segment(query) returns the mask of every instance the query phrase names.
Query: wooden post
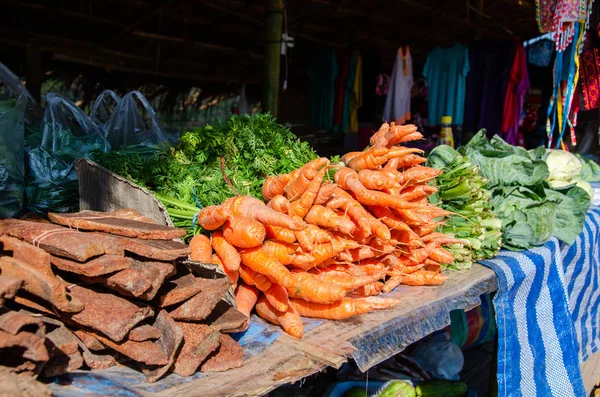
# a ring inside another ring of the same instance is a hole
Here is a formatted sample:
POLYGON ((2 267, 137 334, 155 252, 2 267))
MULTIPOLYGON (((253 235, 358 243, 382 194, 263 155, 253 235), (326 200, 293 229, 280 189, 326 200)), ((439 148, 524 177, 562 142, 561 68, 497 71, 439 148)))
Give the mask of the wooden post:
POLYGON ((27 47, 26 74, 26 87, 36 101, 40 102, 41 96, 42 75, 41 54, 39 47, 34 45, 27 47))
POLYGON ((476 40, 481 39, 482 35, 483 20, 484 0, 475 0, 476 6, 478 13, 476 13, 475 24, 476 22, 475 31, 475 38, 476 40))
POLYGON ((267 0, 265 28, 265 45, 264 68, 262 106, 263 112, 269 112, 275 117, 277 117, 278 109, 278 99, 280 80, 281 39, 282 35, 283 0, 267 0))

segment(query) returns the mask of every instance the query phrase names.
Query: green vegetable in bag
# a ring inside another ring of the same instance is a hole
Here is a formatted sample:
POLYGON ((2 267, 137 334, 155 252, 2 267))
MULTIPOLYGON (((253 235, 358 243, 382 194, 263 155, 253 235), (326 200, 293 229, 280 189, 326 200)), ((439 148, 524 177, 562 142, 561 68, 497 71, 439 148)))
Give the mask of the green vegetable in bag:
POLYGON ((394 380, 385 384, 377 395, 377 397, 416 397, 416 392, 414 387, 409 383, 405 381, 398 380, 394 380))
POLYGON ((468 389, 467 385, 463 382, 440 380, 428 380, 416 386, 416 397, 462 397, 466 396, 468 389))

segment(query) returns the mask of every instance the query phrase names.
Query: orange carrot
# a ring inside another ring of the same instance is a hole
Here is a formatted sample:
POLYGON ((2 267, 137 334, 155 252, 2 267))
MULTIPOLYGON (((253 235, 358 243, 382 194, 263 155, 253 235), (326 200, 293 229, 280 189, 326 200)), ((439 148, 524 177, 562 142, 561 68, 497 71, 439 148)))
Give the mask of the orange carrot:
POLYGON ((376 170, 371 170, 363 169, 358 172, 358 176, 359 180, 367 189, 380 190, 395 188, 399 188, 400 184, 393 179, 392 177, 388 176, 385 172, 376 170))
POLYGON ((441 247, 437 247, 430 253, 429 258, 439 263, 444 264, 451 264, 454 260, 453 254, 441 247))
POLYGON ((263 198, 267 201, 272 199, 278 195, 283 195, 286 185, 291 181, 291 177, 288 173, 276 176, 268 177, 263 184, 262 188, 262 192, 263 198))
POLYGON ((308 188, 310 181, 317 176, 318 171, 324 166, 329 165, 329 160, 325 158, 320 158, 310 162, 303 166, 297 178, 288 185, 285 190, 285 195, 288 199, 293 200, 298 199, 308 188))
POLYGON ((425 247, 411 251, 409 255, 406 256, 410 259, 410 263, 415 265, 420 264, 428 257, 432 254, 432 253, 438 246, 438 244, 434 242, 430 242, 425 247))
MULTIPOLYGON (((384 122, 379 129, 375 134, 371 136, 370 141, 371 146, 375 146, 379 144, 381 140, 389 130, 395 126, 395 123, 392 122, 391 125, 386 122, 384 122)), ((381 146, 386 146, 385 144, 381 146)))
POLYGON ((217 231, 212 234, 211 238, 212 242, 212 246, 223 262, 223 266, 231 272, 234 272, 238 270, 241 262, 241 259, 237 250, 234 246, 227 242, 223 235, 222 231, 217 231))
POLYGON ((372 146, 379 147, 391 147, 402 141, 404 137, 416 131, 417 127, 413 125, 395 125, 395 123, 391 123, 388 129, 384 133, 379 135, 377 140, 371 140, 372 146))
POLYGON ((388 159, 390 160, 383 166, 383 171, 395 173, 398 169, 402 160, 401 158, 395 157, 395 158, 388 159))
POLYGON ((407 168, 419 165, 420 164, 424 163, 428 160, 424 157, 416 154, 410 154, 400 159, 396 165, 395 171, 396 170, 400 168, 407 168))
POLYGON ((412 141, 419 140, 423 139, 423 135, 419 132, 414 132, 403 137, 400 141, 400 143, 403 143, 412 141))
POLYGON ((334 209, 340 209, 342 210, 355 221, 359 228, 370 234, 371 232, 371 221, 369 218, 369 214, 362 205, 349 194, 337 186, 333 194, 333 198, 325 205, 329 208, 334 209))
POLYGON ((343 288, 341 286, 320 281, 314 274, 303 272, 293 272, 292 276, 295 282, 293 286, 287 287, 288 293, 290 298, 297 298, 312 302, 323 303, 332 303, 339 300, 345 296, 347 291, 343 288))
POLYGON ((357 151, 355 152, 349 152, 345 154, 341 157, 341 161, 345 164, 348 164, 349 161, 354 158, 362 154, 363 154, 363 152, 357 151))
POLYGON ((294 337, 298 338, 302 338, 303 334, 303 325, 300 316, 296 310, 290 305, 286 312, 279 312, 272 306, 264 296, 260 296, 256 305, 256 310, 258 315, 265 320, 274 324, 279 325, 283 328, 285 332, 294 337))
POLYGON ((420 166, 416 166, 407 169, 403 172, 399 174, 397 180, 401 185, 416 184, 423 184, 428 182, 436 177, 442 173, 442 171, 433 168, 420 166))
POLYGON ((384 293, 388 293, 394 289, 401 284, 403 279, 403 275, 394 275, 388 278, 383 286, 382 291, 384 293))
POLYGON ((241 283, 237 288, 235 294, 236 307, 238 311, 245 315, 248 319, 244 325, 242 331, 246 330, 250 323, 250 319, 251 313, 253 309, 257 302, 259 295, 259 291, 256 287, 248 285, 241 283))
POLYGON ((300 315, 304 317, 337 320, 342 320, 357 315, 370 312, 374 310, 391 308, 400 302, 393 299, 385 299, 370 297, 372 298, 360 298, 356 299, 350 298, 344 298, 334 303, 328 304, 309 302, 298 299, 291 299, 290 302, 300 315))
POLYGON ((319 269, 312 269, 311 272, 313 274, 320 280, 327 283, 335 284, 340 286, 348 291, 352 291, 363 286, 377 281, 385 276, 387 269, 383 269, 382 272, 371 275, 353 275, 347 272, 341 271, 334 268, 321 268, 319 269))
POLYGON ((242 261, 247 267, 258 273, 265 275, 271 281, 284 287, 293 287, 295 284, 295 280, 287 268, 280 263, 263 249, 260 247, 250 249, 240 252, 240 254, 242 261))
POLYGON ((318 205, 322 205, 326 203, 332 196, 338 184, 325 182, 323 183, 322 183, 316 198, 315 197, 314 204, 318 205))
POLYGON ((410 201, 422 198, 422 197, 426 197, 438 191, 436 187, 428 185, 412 185, 414 186, 409 186, 401 191, 400 196, 403 200, 410 201))
POLYGON ((295 233, 298 242, 302 248, 306 251, 312 251, 316 245, 324 243, 331 242, 331 235, 317 226, 310 224, 307 228, 301 231, 295 233))
POLYGON ((282 264, 285 265, 292 263, 296 255, 295 254, 297 248, 295 245, 278 241, 268 240, 263 243, 263 249, 282 264))
POLYGON ((274 197, 267 203, 267 207, 271 208, 276 211, 282 213, 287 214, 289 209, 290 204, 288 200, 283 196, 282 195, 278 195, 274 197))
POLYGON ((290 229, 274 226, 269 225, 265 225, 266 232, 266 236, 270 239, 281 241, 287 243, 292 243, 296 242, 296 237, 294 231, 290 230, 290 229))
POLYGON ((296 231, 303 230, 307 225, 301 220, 295 219, 285 214, 276 211, 268 207, 261 201, 255 198, 247 196, 238 196, 227 200, 222 204, 227 207, 234 216, 240 215, 252 218, 264 224, 283 227, 296 231))
POLYGON ((241 265, 239 270, 239 274, 242 279, 246 284, 257 287, 261 291, 267 291, 272 285, 271 281, 264 275, 256 272, 249 268, 243 265, 241 265))
POLYGON ((212 249, 210 241, 207 237, 201 234, 198 234, 192 238, 189 245, 191 250, 190 257, 191 260, 203 263, 211 263, 212 249))
POLYGON ((422 224, 418 226, 413 227, 412 230, 420 236, 424 236, 430 234, 435 231, 438 227, 443 225, 445 222, 443 221, 439 221, 441 222, 430 222, 422 224))
POLYGON ((346 234, 351 234, 355 228, 355 224, 349 219, 343 216, 339 216, 332 210, 326 207, 319 205, 313 205, 305 216, 305 220, 307 223, 336 230, 346 234))
POLYGON ((283 312, 287 311, 289 301, 288 300, 288 293, 286 289, 276 284, 272 284, 271 288, 264 292, 265 297, 274 308, 278 311, 283 312))
POLYGON ((389 149, 382 147, 373 147, 368 150, 355 157, 352 158, 346 163, 348 167, 356 171, 364 169, 375 169, 384 164, 388 160, 387 155, 389 149))
POLYGON ((223 235, 227 241, 232 245, 239 248, 252 248, 261 245, 264 240, 266 235, 266 231, 263 225, 254 219, 242 216, 233 217, 233 220, 227 222, 223 229, 223 235))
POLYGON ((231 214, 228 209, 222 206, 207 206, 200 211, 198 215, 198 221, 201 227, 207 230, 215 230, 222 226, 231 216, 231 214))
POLYGON ((234 289, 237 287, 239 279, 239 271, 237 270, 233 271, 224 266, 222 259, 216 254, 213 254, 211 258, 211 263, 217 264, 222 271, 226 274, 231 281, 234 289))
POLYGON ((304 253, 300 253, 295 255, 294 259, 290 265, 294 268, 299 269, 306 271, 313 268, 317 266, 315 259, 311 254, 304 253))
POLYGON ((353 295, 364 296, 362 297, 375 296, 379 294, 380 294, 384 286, 383 282, 376 281, 376 282, 371 283, 360 287, 353 291, 353 295))
POLYGON ((317 174, 309 184, 307 189, 302 195, 299 200, 292 202, 290 206, 290 215, 294 215, 299 217, 304 218, 312 206, 321 186, 323 177, 327 169, 324 168, 317 173, 317 174))
POLYGON ((402 209, 411 208, 418 208, 423 206, 417 204, 408 202, 384 193, 367 189, 360 183, 356 172, 349 168, 342 168, 335 173, 335 181, 342 189, 352 191, 356 197, 356 200, 363 205, 368 205, 389 207, 402 209))

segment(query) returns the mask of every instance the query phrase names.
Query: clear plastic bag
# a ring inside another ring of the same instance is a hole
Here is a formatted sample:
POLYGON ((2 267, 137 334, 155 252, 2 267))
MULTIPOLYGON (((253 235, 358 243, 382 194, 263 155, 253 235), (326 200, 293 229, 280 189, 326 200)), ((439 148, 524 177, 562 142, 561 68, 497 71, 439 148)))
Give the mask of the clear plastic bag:
POLYGON ((80 109, 76 105, 60 95, 49 93, 47 97, 47 106, 44 118, 43 133, 40 147, 28 151, 28 170, 26 194, 27 200, 27 207, 32 211, 44 215, 48 212, 70 212, 77 211, 79 206, 77 177, 73 163, 77 158, 88 158, 96 151, 106 152, 110 150, 110 146, 104 137, 100 128, 80 109))
POLYGON ((5 66, 0 63, 0 218, 7 218, 16 216, 21 212, 24 200, 25 169, 24 164, 24 131, 25 109, 30 95, 21 84, 19 79, 5 66))
POLYGON ((145 97, 138 91, 132 91, 125 95, 121 101, 113 111, 111 116, 104 127, 105 136, 115 151, 123 147, 143 146, 152 147, 158 144, 169 142, 175 142, 178 138, 171 134, 166 133, 160 123, 154 110, 145 97), (150 119, 150 124, 146 123, 138 107, 136 100, 142 105, 150 119))
POLYGON ((461 349, 455 344, 450 341, 450 334, 446 332, 440 332, 433 335, 429 338, 417 344, 411 355, 418 363, 420 367, 428 373, 432 379, 459 380, 461 371, 464 364, 464 356, 461 349))
POLYGON ((121 101, 121 97, 112 90, 105 90, 99 94, 89 114, 90 118, 101 128, 107 123, 115 109, 121 101), (112 108, 111 106, 111 102, 113 102, 112 108))

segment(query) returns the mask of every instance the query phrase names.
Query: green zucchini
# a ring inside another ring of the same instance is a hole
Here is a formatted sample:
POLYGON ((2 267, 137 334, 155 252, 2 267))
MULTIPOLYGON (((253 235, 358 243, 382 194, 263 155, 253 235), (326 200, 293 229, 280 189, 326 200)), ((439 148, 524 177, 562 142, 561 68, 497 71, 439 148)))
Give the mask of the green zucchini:
POLYGON ((467 385, 463 382, 457 381, 435 380, 428 380, 416 386, 416 393, 417 397, 465 397, 467 393, 467 385))

